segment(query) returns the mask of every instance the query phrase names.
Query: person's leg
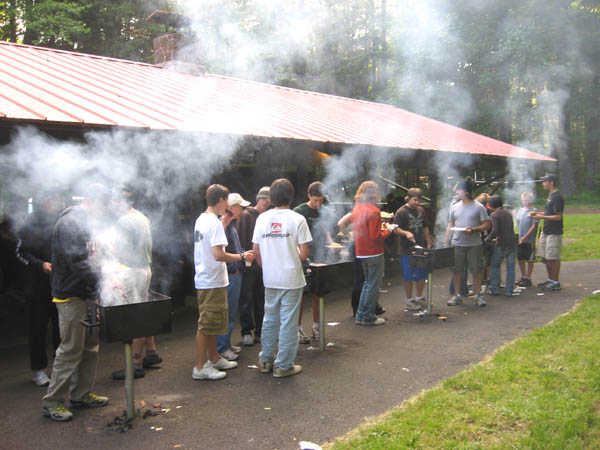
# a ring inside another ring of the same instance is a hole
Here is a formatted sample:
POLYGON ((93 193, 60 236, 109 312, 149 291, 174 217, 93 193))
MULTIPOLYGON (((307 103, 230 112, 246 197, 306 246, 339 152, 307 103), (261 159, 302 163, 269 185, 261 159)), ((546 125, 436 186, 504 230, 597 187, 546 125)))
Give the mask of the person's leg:
POLYGON ((255 327, 253 315, 254 303, 254 281, 256 277, 255 272, 257 271, 249 270, 242 274, 242 283, 240 297, 239 301, 240 321, 241 335, 243 336, 251 334, 255 327))
POLYGON ((383 278, 384 266, 384 259, 383 254, 375 257, 363 258, 362 260, 365 277, 365 281, 357 314, 357 319, 365 323, 373 323, 376 319, 376 308, 381 287, 383 278))
POLYGON ((263 283, 262 270, 256 271, 254 283, 254 292, 253 299, 254 315, 255 331, 254 329, 255 336, 255 340, 260 341, 261 335, 261 329, 263 321, 265 302, 265 288, 263 283))
POLYGON ((504 253, 506 258, 506 277, 505 292, 504 290, 506 296, 511 296, 513 295, 515 280, 515 270, 516 248, 514 247, 505 249, 504 253))
POLYGON ((400 262, 402 270, 403 278, 403 284, 406 295, 407 300, 412 299, 413 281, 411 277, 410 264, 410 256, 406 255, 400 255, 400 262))
POLYGON ((145 337, 133 339, 132 344, 132 358, 134 363, 140 367, 141 367, 142 363, 142 356, 144 348, 146 341, 146 336, 145 337))
POLYGON ((84 346, 77 373, 77 381, 71 385, 70 399, 73 401, 82 401, 92 390, 94 385, 99 356, 99 339, 97 335, 86 330, 84 333, 84 346))
POLYGON ((459 286, 460 286, 460 291, 459 291, 462 296, 468 296, 469 292, 468 285, 468 265, 466 260, 465 259, 465 263, 463 266, 461 274, 461 278, 459 286))
POLYGON ((239 301, 242 278, 241 274, 239 272, 235 274, 229 274, 229 284, 227 288, 228 321, 227 334, 218 336, 217 341, 217 349, 218 353, 222 353, 230 349, 230 344, 231 336, 238 310, 239 301))
POLYGON ((422 298, 425 285, 425 278, 422 278, 416 281, 416 298, 422 298))
POLYGON ((200 333, 200 331, 197 331, 196 338, 195 366, 199 370, 203 368, 206 363, 208 359, 207 354, 208 356, 208 351, 209 341, 208 336, 200 333))
POLYGON ((27 309, 29 321, 29 338, 28 342, 29 348, 30 366, 32 371, 37 371, 46 369, 48 362, 46 348, 47 325, 50 317, 50 306, 47 298, 37 298, 36 294, 32 294, 27 305, 27 309))
POLYGON ((358 308, 361 293, 363 288, 364 282, 364 273, 360 259, 354 257, 353 262, 353 287, 352 291, 351 304, 353 311, 353 316, 355 316, 358 308))
MULTIPOLYGON (((259 361, 273 362, 275 357, 275 351, 277 347, 277 342, 279 333, 280 317, 280 300, 279 295, 281 290, 269 288, 265 288, 264 314, 263 318, 261 340, 261 350, 259 354, 259 361)), ((297 317, 294 317, 296 326, 294 336, 297 342, 297 317)))
POLYGON ((51 379, 47 394, 43 397, 42 406, 50 408, 65 404, 66 397, 70 387, 72 376, 79 366, 86 343, 85 338, 86 328, 81 324, 81 320, 85 320, 87 313, 87 307, 84 301, 78 298, 72 298, 67 302, 58 304, 57 306, 59 317, 59 326, 61 334, 61 341, 54 360, 51 379))
POLYGON ((485 306, 485 302, 481 301, 481 305, 478 299, 480 298, 482 281, 485 264, 483 249, 483 245, 477 245, 479 246, 467 247, 467 263, 473 276, 473 291, 475 295, 475 299, 479 306, 485 306))
POLYGON ((489 290, 494 295, 498 295, 500 292, 500 269, 502 258, 502 252, 500 247, 495 247, 492 254, 491 263, 491 280, 489 290))
POLYGON ((297 352, 298 346, 297 331, 295 325, 297 322, 296 317, 299 313, 300 301, 302 294, 302 288, 299 289, 281 290, 280 295, 280 310, 279 319, 280 323, 279 330, 279 344, 275 365, 284 371, 292 368, 297 352))
POLYGON ((521 278, 527 278, 529 277, 528 272, 527 268, 526 270, 526 265, 524 260, 519 259, 518 262, 519 267, 521 275, 521 278))
POLYGON ((547 259, 546 262, 548 277, 551 281, 559 282, 558 277, 559 279, 560 264, 560 260, 553 260, 547 259))

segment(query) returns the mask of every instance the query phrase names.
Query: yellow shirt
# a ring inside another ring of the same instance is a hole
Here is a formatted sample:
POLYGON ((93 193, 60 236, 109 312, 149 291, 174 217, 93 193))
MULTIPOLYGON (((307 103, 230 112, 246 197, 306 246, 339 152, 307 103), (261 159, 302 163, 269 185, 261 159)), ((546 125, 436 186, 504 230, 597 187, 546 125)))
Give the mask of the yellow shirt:
POLYGON ((63 299, 54 298, 51 300, 55 303, 65 303, 71 300, 70 296, 69 298, 63 299))

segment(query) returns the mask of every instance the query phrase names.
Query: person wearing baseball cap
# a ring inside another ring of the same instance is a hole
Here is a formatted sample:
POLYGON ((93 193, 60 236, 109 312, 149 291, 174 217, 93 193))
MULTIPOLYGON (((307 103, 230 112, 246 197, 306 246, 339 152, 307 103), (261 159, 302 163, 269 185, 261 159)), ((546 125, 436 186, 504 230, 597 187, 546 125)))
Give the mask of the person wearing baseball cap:
MULTIPOLYGON (((250 267, 246 267, 242 275, 242 288, 239 301, 241 334, 243 346, 251 346, 260 341, 264 311, 264 286, 262 280, 262 269, 255 261, 250 267)), ((253 246, 252 238, 256 221, 260 214, 264 213, 270 206, 270 186, 262 186, 257 194, 255 206, 247 206, 241 216, 236 222, 236 227, 240 240, 241 245, 244 250, 251 250, 253 246)))
MULTIPOLYGON (((245 269, 245 260, 241 261, 226 262, 229 281, 227 288, 228 316, 228 325, 227 334, 217 336, 217 351, 223 358, 230 361, 234 361, 238 359, 238 353, 242 348, 231 344, 231 335, 235 322, 239 307, 239 302, 242 283, 242 275, 245 269)), ((221 217, 221 222, 223 225, 228 244, 225 250, 227 253, 238 254, 243 254, 244 250, 242 249, 238 233, 235 227, 235 223, 241 216, 245 208, 249 206, 250 202, 245 200, 239 193, 230 193, 227 200, 228 208, 221 217)), ((249 258, 248 263, 253 261, 249 258)))
POLYGON ((539 212, 532 213, 532 217, 536 219, 544 219, 543 227, 539 242, 539 254, 545 262, 548 276, 548 279, 542 283, 538 284, 541 289, 547 291, 556 291, 562 289, 559 282, 560 264, 560 257, 562 245, 563 223, 564 199, 558 190, 558 177, 553 174, 547 174, 542 180, 543 186, 549 193, 546 203, 545 209, 543 214, 539 212))

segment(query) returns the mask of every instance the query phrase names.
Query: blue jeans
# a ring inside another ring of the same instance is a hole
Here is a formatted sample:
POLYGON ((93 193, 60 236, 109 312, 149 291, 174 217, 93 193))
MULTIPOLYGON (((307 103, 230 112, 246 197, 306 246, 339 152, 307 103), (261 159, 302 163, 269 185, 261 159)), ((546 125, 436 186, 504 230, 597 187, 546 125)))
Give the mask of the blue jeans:
POLYGON ((515 264, 517 248, 515 247, 507 248, 497 247, 493 250, 491 261, 491 276, 490 289, 493 294, 499 294, 500 288, 500 270, 502 259, 506 257, 506 280, 504 292, 508 296, 512 296, 513 294, 515 278, 515 264))
POLYGON ((229 278, 229 284, 227 288, 228 316, 228 334, 219 336, 217 338, 217 352, 222 353, 230 348, 230 341, 232 330, 234 326, 236 317, 238 311, 239 299, 241 290, 242 276, 240 272, 233 274, 228 274, 229 278))
POLYGON ((384 268, 384 255, 374 256, 375 257, 360 258, 365 278, 360 297, 359 304, 356 315, 356 320, 368 323, 376 321, 376 308, 382 283, 384 268))
POLYGON ((293 289, 283 289, 265 288, 265 300, 264 315, 262 327, 260 361, 274 362, 274 365, 283 370, 292 369, 298 348, 298 320, 300 311, 303 288, 293 289), (278 347, 277 355, 275 359, 275 351, 278 347))

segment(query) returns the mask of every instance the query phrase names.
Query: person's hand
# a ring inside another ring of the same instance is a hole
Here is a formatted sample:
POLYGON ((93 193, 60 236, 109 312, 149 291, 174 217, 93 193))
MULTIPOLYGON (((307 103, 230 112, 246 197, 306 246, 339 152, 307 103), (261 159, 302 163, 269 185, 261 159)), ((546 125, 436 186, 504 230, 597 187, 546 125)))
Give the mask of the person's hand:
POLYGON ((255 257, 254 252, 251 250, 244 252, 244 256, 246 261, 251 263, 254 261, 255 257))
POLYGON ((518 242, 519 245, 522 245, 524 242, 524 238, 520 238, 518 242))
POLYGON ((473 232, 473 228, 471 226, 467 226, 465 229, 465 233, 470 234, 473 232))
POLYGON ((47 274, 50 274, 52 271, 52 264, 49 262, 43 262, 42 267, 42 271, 47 274))
POLYGON ((412 233, 408 231, 404 234, 406 238, 406 239, 414 243, 416 243, 416 241, 413 233, 412 233))

